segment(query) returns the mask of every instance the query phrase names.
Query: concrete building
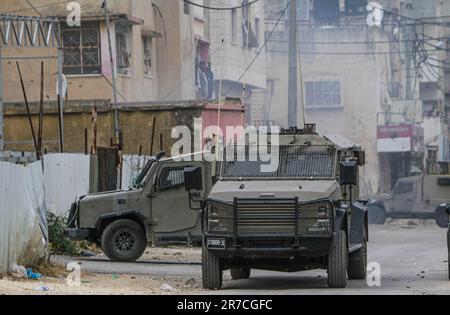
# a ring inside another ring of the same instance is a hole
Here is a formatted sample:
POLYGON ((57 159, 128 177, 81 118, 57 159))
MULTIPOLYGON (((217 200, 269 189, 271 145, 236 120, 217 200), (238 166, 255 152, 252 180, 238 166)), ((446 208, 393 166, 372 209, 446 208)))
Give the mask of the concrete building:
MULTIPOLYGON (((68 26, 67 17, 71 12, 68 8, 66 3, 59 2, 50 6, 47 1, 39 0, 33 1, 34 10, 26 2, 7 0, 0 2, 0 14, 36 15, 39 13, 46 17, 57 17, 61 19, 61 34, 64 47, 64 60, 63 71, 67 78, 68 84, 67 100, 80 99, 103 99, 112 98, 112 73, 104 11, 101 6, 101 1, 89 0, 78 1, 81 9, 81 26, 68 26)), ((111 18, 110 29, 113 56, 117 75, 117 88, 119 96, 119 102, 131 102, 155 100, 159 98, 159 86, 157 46, 161 44, 161 34, 156 31, 155 8, 150 1, 141 0, 133 1, 109 0, 108 4, 111 18)), ((35 101, 39 99, 39 84, 40 62, 36 60, 21 61, 30 101, 35 101)), ((16 66, 14 62, 6 62, 3 71, 8 78, 5 82, 4 89, 4 98, 6 102, 23 100, 20 89, 14 88, 19 86, 18 82, 16 66)), ((46 72, 45 93, 51 101, 55 99, 56 75, 57 68, 55 60, 45 60, 46 72)), ((3 48, 3 56, 54 56, 58 53, 53 49, 37 51, 36 50, 3 48)))
MULTIPOLYGON (((209 32, 207 11, 184 3, 180 1, 146 0, 108 0, 110 23, 111 47, 116 74, 118 101, 122 107, 142 106, 142 103, 155 102, 168 105, 180 100, 207 99, 210 83, 200 79, 200 72, 204 73, 210 60, 209 51, 209 32)), ((80 4, 81 26, 69 26, 68 17, 72 12, 67 3, 59 2, 52 4, 44 0, 34 0, 31 5, 23 1, 4 0, 0 2, 0 14, 12 14, 28 16, 58 17, 61 22, 61 35, 64 55, 63 72, 67 80, 67 89, 66 102, 72 104, 95 105, 100 102, 110 104, 113 99, 113 82, 106 22, 101 0, 81 0, 76 2, 80 4)), ((19 57, 29 103, 38 103, 40 96, 40 63, 44 60, 45 72, 44 93, 45 103, 55 105, 57 80, 57 49, 17 48, 3 47, 2 51, 3 57, 11 58, 3 61, 3 101, 7 104, 24 102, 14 57, 19 57)), ((19 149, 30 148, 31 136, 26 139, 11 132, 15 128, 5 131, 6 149, 19 149)), ((121 129, 126 133, 130 121, 122 120, 121 129)), ((80 125, 76 136, 80 138, 85 127, 80 125)), ((64 129, 73 130, 68 119, 64 129)), ((69 151, 79 147, 70 147, 70 140, 67 147, 69 151)), ((5 121, 5 129, 12 127, 5 121)), ((53 144, 47 147, 54 150, 53 144)))
POLYGON ((441 1, 431 0, 426 2, 415 0, 408 0, 403 2, 402 11, 402 15, 418 19, 416 25, 415 31, 422 45, 422 54, 424 57, 420 70, 420 97, 423 101, 424 105, 423 109, 424 125, 424 144, 426 148, 426 157, 434 162, 439 162, 450 161, 449 133, 450 131, 449 117, 450 101, 450 59, 449 48, 450 28, 444 24, 449 21, 448 17, 450 10, 450 0, 441 1))
MULTIPOLYGON (((244 98, 246 110, 246 122, 250 123, 253 116, 259 117, 259 110, 264 102, 265 92, 267 80, 265 64, 266 60, 265 51, 262 46, 264 42, 264 26, 266 1, 261 1, 247 7, 228 11, 210 11, 210 18, 212 22, 210 28, 212 60, 215 83, 215 95, 217 99, 221 91, 221 97, 244 98), (251 67, 247 68, 258 53, 260 54, 254 61, 251 67)), ((242 4, 249 4, 248 0, 219 0, 214 2, 215 7, 236 7, 242 4)))
MULTIPOLYGON (((201 75, 208 68, 210 44, 209 40, 208 11, 179 1, 148 0, 109 0, 111 43, 116 74, 119 103, 128 103, 161 100, 165 101, 178 100, 206 99, 208 95, 208 82, 201 79, 201 75)), ((81 10, 81 27, 72 27, 67 25, 67 17, 71 12, 65 3, 57 2, 53 6, 44 0, 32 1, 36 11, 26 3, 21 1, 6 0, 0 2, 0 14, 38 15, 60 18, 64 52, 64 72, 68 82, 68 100, 83 99, 112 99, 112 72, 104 11, 101 0, 78 0, 81 10)), ((24 76, 34 83, 27 86, 31 102, 39 99, 40 60, 22 61, 24 76)), ((5 84, 5 102, 18 101, 22 99, 21 90, 12 88, 18 85, 17 72, 14 61, 5 64, 4 72, 10 79, 5 84)), ((46 93, 52 101, 55 97, 56 75, 56 61, 46 60, 46 93)), ((3 50, 5 56, 56 55, 56 50, 31 51, 24 49, 7 49, 3 50)), ((201 5, 204 0, 197 0, 201 5)))
MULTIPOLYGON (((320 132, 326 134, 340 134, 363 146, 367 150, 368 166, 363 169, 361 176, 363 194, 390 191, 397 179, 401 177, 409 176, 415 154, 420 155, 420 147, 421 133, 419 125, 422 121, 421 109, 423 105, 419 99, 419 86, 412 83, 416 73, 412 64, 408 59, 410 47, 412 42, 407 35, 399 34, 398 25, 391 16, 384 16, 382 26, 369 27, 367 21, 367 1, 321 0, 298 0, 298 18, 301 58, 302 80, 303 84, 299 84, 299 99, 304 99, 306 123, 316 123, 320 132), (401 144, 394 141, 392 135, 405 126, 408 132, 404 137, 408 145, 404 149, 401 144), (410 71, 404 70, 409 65, 410 71)), ((288 23, 281 23, 273 35, 267 47, 268 88, 264 113, 264 120, 287 127, 288 47, 288 23)), ((278 0, 266 5, 266 33, 271 31, 287 2, 278 0)), ((386 10, 395 10, 400 8, 400 1, 378 1, 386 10)), ((300 110, 298 121, 304 118, 300 110)))

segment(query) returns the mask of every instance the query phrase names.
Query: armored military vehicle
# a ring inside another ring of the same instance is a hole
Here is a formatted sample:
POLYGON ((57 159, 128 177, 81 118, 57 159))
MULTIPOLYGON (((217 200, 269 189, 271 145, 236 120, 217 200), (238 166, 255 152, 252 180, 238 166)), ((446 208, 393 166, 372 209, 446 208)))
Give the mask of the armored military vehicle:
POLYGON ((203 189, 197 192, 198 198, 205 198, 212 186, 211 163, 203 162, 195 162, 194 155, 190 158, 193 162, 176 161, 174 158, 162 159, 162 154, 150 160, 136 180, 134 186, 127 190, 93 194, 80 197, 72 206, 69 217, 69 223, 68 236, 73 240, 86 240, 98 244, 102 249, 107 257, 114 261, 127 262, 135 261, 142 256, 148 244, 154 245, 171 242, 197 242, 201 244, 202 237, 199 214, 190 210, 190 201, 184 189, 184 168, 189 167, 197 167, 201 170, 203 175, 202 180, 205 184, 203 189))
POLYGON ((384 224, 387 217, 396 218, 409 218, 434 219, 440 227, 447 228, 448 226, 449 217, 442 204, 450 202, 450 175, 421 175, 405 178, 398 180, 391 194, 382 194, 371 196, 368 203, 369 213, 369 222, 372 224, 384 224))
MULTIPOLYGON (((309 125, 303 130, 295 129, 283 130, 279 137, 279 146, 270 148, 279 155, 279 168, 270 174, 261 172, 262 160, 227 158, 233 154, 226 154, 230 147, 224 149, 224 158, 221 164, 219 177, 208 196, 202 200, 198 197, 208 183, 203 183, 205 175, 199 167, 185 169, 185 183, 193 201, 202 201, 199 207, 202 216, 203 240, 202 269, 204 289, 222 289, 223 271, 230 270, 233 279, 248 279, 251 275, 251 269, 258 269, 288 272, 295 272, 322 268, 328 270, 328 285, 332 288, 345 288, 349 279, 362 279, 366 277, 368 230, 368 214, 364 203, 359 201, 359 168, 365 164, 365 153, 360 147, 341 137, 317 135, 314 125, 309 125)), ((244 146, 232 148, 235 153, 242 149, 246 154, 253 151, 252 143, 244 146)))

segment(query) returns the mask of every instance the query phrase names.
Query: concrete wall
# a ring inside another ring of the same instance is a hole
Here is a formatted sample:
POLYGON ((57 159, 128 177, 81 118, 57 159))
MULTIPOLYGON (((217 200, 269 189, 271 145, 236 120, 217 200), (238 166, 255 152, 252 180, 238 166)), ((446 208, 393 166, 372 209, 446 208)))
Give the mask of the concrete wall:
MULTIPOLYGON (((203 119, 203 128, 213 125, 217 125, 217 105, 193 102, 184 102, 182 103, 168 103, 162 104, 152 103, 121 106, 120 113, 120 123, 124 138, 124 154, 138 154, 141 144, 143 148, 143 154, 150 154, 153 123, 153 119, 156 118, 155 135, 153 151, 154 155, 160 151, 160 135, 162 135, 163 145, 163 150, 170 154, 172 146, 177 139, 171 139, 172 129, 177 126, 186 126, 193 130, 195 118, 203 119)), ((114 135, 114 110, 109 100, 98 101, 73 101, 66 104, 64 119, 65 139, 65 148, 67 153, 83 153, 85 149, 84 131, 88 129, 88 146, 89 152, 93 142, 92 123, 92 107, 97 106, 97 146, 109 146, 114 135)), ((6 150, 17 151, 34 151, 31 131, 25 109, 21 103, 5 104, 5 131, 6 150)), ((45 104, 43 143, 48 152, 58 152, 59 141, 57 106, 53 101, 45 104)), ((224 104, 222 114, 221 125, 226 123, 232 126, 242 126, 242 108, 239 102, 230 101, 224 104)), ((31 108, 33 125, 36 131, 38 124, 38 103, 32 103, 31 108)))

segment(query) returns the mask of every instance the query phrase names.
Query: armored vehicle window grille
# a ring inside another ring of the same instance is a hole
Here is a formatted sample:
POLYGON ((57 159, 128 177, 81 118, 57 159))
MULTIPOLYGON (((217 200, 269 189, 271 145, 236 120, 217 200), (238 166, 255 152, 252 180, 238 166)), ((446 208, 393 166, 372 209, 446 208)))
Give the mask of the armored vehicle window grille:
POLYGON ((294 177, 309 178, 332 178, 334 173, 335 163, 335 157, 336 151, 333 146, 282 146, 280 149, 280 167, 278 176, 284 178, 294 177))
POLYGON ((266 150, 261 150, 267 152, 264 154, 259 154, 259 147, 255 146, 251 148, 248 146, 242 147, 227 148, 225 152, 224 173, 226 177, 236 178, 271 177, 277 177, 277 172, 263 172, 263 165, 267 165, 270 160, 270 149, 266 150), (229 151, 234 149, 234 152, 229 151))
POLYGON ((182 168, 168 168, 164 169, 161 175, 160 180, 160 189, 162 190, 166 190, 178 188, 184 186, 184 167, 180 167, 182 168))
POLYGON ((336 162, 336 150, 334 146, 324 145, 285 145, 276 148, 279 160, 279 164, 276 171, 267 173, 263 167, 275 162, 270 160, 271 156, 271 150, 265 148, 261 151, 265 154, 259 154, 259 148, 256 146, 250 149, 249 146, 234 148, 234 155, 227 152, 230 148, 225 149, 225 160, 223 168, 223 178, 278 178, 327 179, 334 178, 336 162))

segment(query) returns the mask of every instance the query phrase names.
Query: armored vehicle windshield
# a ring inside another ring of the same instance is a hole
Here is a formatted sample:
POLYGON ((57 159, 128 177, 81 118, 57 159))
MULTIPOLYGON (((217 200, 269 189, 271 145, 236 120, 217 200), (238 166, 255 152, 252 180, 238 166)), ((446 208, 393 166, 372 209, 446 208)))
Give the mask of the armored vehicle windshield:
POLYGON ((337 151, 335 146, 331 145, 294 145, 286 145, 263 147, 249 145, 245 146, 230 146, 225 149, 224 156, 224 161, 221 172, 221 176, 223 180, 256 179, 286 179, 309 180, 313 179, 318 180, 322 179, 327 180, 334 179, 337 162, 337 151), (273 162, 278 162, 275 168, 267 172, 264 171, 264 167, 273 162))

